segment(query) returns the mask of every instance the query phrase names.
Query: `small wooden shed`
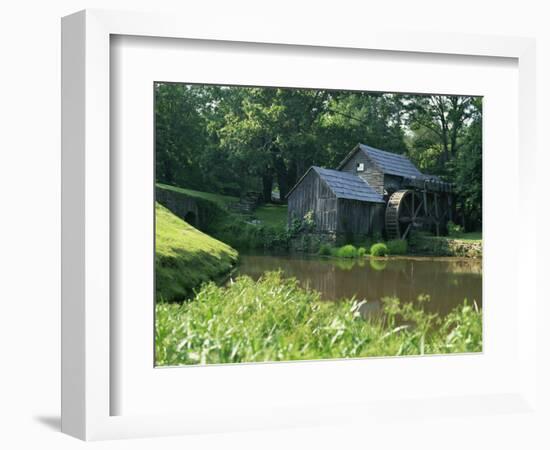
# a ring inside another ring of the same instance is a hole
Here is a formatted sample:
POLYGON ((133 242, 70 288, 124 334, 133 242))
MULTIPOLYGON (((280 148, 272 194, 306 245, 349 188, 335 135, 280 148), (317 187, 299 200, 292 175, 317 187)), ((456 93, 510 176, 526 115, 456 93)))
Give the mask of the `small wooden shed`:
POLYGON ((294 219, 303 219, 308 213, 312 213, 316 232, 336 237, 343 234, 366 235, 383 231, 385 204, 383 197, 377 192, 362 178, 350 173, 312 166, 296 184, 287 196, 289 213, 289 226, 294 219))

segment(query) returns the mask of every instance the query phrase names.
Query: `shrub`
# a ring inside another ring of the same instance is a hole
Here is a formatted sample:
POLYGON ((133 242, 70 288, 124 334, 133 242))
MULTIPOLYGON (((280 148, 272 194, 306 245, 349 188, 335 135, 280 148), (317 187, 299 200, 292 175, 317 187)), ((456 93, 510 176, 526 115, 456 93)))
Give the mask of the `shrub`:
POLYGON ((231 214, 226 216, 222 222, 217 223, 213 229, 209 234, 213 237, 237 249, 261 249, 288 248, 290 236, 288 232, 281 227, 277 227, 269 225, 256 224, 247 222, 245 218, 231 214))
POLYGON ((355 246, 348 244, 338 249, 337 254, 338 257, 347 258, 354 258, 358 256, 358 252, 355 246))
POLYGON ((367 249, 364 247, 360 247, 357 251, 357 256, 360 257, 364 257, 367 253, 367 249))
POLYGON ((402 255, 407 253, 408 245, 406 240, 402 239, 398 239, 396 240, 391 240, 386 243, 388 249, 388 253, 391 255, 402 255))
POLYGON ((332 249, 330 245, 326 244, 321 244, 319 248, 319 255, 325 256, 329 256, 331 255, 331 251, 332 249))
POLYGON ((310 231, 314 231, 315 227, 315 218, 313 210, 309 210, 303 217, 302 226, 303 231, 310 232, 310 231))
POLYGON ((384 256, 388 255, 388 247, 383 243, 377 243, 371 246, 370 253, 373 256, 384 256))
POLYGON ((447 224, 447 229, 450 237, 459 237, 464 231, 463 227, 459 225, 454 223, 453 221, 448 221, 447 224))

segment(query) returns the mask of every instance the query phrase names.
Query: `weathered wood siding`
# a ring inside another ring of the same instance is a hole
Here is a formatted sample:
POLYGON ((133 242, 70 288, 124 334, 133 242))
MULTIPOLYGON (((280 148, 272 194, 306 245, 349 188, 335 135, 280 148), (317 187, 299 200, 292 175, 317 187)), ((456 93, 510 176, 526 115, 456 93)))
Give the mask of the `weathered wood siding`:
POLYGON ((288 198, 288 224, 290 225, 294 219, 302 219, 308 212, 312 211, 314 215, 315 225, 316 230, 320 232, 336 232, 337 226, 337 200, 335 196, 314 170, 310 170, 305 177, 288 198))
POLYGON ((385 204, 377 203, 370 203, 353 200, 338 199, 338 224, 337 233, 360 235, 370 235, 373 233, 382 233, 384 228, 384 218, 385 204))
POLYGON ((384 174, 379 170, 368 156, 362 150, 357 150, 353 156, 340 170, 358 175, 365 180, 374 190, 383 195, 384 191, 384 174), (364 164, 364 172, 357 172, 357 166, 360 162, 364 164))

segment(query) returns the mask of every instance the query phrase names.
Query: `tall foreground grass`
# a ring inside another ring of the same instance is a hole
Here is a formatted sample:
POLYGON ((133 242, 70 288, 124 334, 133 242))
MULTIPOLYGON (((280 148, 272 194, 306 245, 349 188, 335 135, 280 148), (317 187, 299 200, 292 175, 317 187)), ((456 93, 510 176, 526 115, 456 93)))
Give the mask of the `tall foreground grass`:
POLYGON ((396 298, 384 299, 385 315, 365 320, 359 313, 364 302, 349 300, 338 302, 320 302, 318 292, 303 290, 295 279, 283 279, 280 273, 267 273, 257 283, 248 277, 241 277, 228 287, 219 287, 212 283, 204 285, 193 301, 182 304, 159 303, 156 308, 156 364, 161 365, 203 364, 338 358, 468 352, 482 351, 482 314, 476 308, 465 303, 444 318, 424 312, 423 305, 429 299, 420 297, 416 303, 402 304, 396 298))

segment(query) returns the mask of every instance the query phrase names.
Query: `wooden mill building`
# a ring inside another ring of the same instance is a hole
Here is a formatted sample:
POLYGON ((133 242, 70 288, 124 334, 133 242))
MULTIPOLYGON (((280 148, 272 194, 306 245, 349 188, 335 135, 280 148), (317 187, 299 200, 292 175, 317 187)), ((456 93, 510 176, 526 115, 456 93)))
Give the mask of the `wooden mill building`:
POLYGON ((346 235, 362 236, 377 233, 384 234, 388 239, 406 238, 412 229, 426 229, 438 234, 445 232, 447 221, 452 219, 452 186, 435 176, 423 174, 406 156, 378 149, 359 143, 344 159, 336 170, 311 167, 302 177, 287 195, 289 224, 295 219, 300 219, 310 212, 313 216, 316 232, 336 238, 346 235))

